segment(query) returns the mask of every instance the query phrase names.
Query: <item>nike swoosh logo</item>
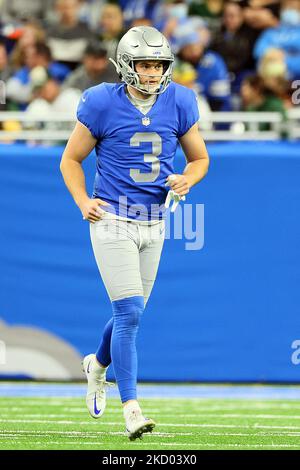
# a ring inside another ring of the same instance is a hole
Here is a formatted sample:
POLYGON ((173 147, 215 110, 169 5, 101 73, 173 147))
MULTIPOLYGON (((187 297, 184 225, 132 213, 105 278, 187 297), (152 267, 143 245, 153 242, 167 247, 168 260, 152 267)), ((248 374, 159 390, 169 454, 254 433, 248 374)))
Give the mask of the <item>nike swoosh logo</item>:
POLYGON ((87 373, 90 373, 90 369, 89 369, 91 362, 91 360, 88 364, 87 369, 87 373))
POLYGON ((96 398, 96 394, 95 392, 94 401, 94 412, 97 416, 101 411, 101 408, 99 411, 97 408, 96 398))

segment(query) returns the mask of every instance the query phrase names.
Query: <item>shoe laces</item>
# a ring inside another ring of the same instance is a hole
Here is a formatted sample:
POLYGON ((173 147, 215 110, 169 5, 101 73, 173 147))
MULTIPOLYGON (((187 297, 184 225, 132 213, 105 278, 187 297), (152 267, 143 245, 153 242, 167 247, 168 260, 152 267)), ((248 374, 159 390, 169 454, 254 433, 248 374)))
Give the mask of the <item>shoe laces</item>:
POLYGON ((116 386, 115 385, 114 383, 106 381, 105 379, 96 379, 96 383, 99 388, 96 393, 97 393, 97 396, 100 396, 104 394, 105 390, 105 388, 112 387, 116 386))

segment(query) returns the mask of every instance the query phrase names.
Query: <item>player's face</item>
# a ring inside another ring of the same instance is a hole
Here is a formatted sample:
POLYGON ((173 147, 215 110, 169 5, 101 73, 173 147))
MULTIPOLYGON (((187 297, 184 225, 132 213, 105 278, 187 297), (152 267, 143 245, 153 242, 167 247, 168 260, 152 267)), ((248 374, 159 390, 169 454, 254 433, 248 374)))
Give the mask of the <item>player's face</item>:
POLYGON ((155 91, 159 84, 163 74, 163 63, 160 61, 155 61, 149 60, 151 61, 139 61, 135 63, 135 70, 139 75, 140 85, 147 85, 147 88, 151 91, 155 91))

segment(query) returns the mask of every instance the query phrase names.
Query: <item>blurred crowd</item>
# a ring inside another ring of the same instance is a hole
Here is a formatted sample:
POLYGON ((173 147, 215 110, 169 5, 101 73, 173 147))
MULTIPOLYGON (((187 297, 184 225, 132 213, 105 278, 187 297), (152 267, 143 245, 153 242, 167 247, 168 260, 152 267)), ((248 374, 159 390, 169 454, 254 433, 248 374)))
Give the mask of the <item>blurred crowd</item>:
MULTIPOLYGON (((287 109, 298 104, 293 102, 294 81, 300 78, 300 0, 122 0, 116 1, 88 0, 0 0, 0 67, 1 93, 6 95, 0 99, 0 110, 23 110, 35 116, 49 111, 75 113, 79 98, 83 90, 102 82, 119 82, 118 77, 109 57, 114 58, 118 41, 131 26, 148 25, 158 28, 169 40, 176 57, 173 80, 194 89, 199 99, 200 116, 208 118, 210 111, 278 111, 285 117, 287 109)), ((12 123, 1 123, 2 127, 9 129, 12 123)))

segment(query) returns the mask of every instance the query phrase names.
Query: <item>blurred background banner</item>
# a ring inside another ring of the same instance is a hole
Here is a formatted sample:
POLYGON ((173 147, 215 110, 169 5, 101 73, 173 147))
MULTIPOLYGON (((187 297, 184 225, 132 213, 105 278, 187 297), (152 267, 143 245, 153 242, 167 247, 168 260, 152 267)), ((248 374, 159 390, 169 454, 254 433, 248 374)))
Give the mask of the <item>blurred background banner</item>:
MULTIPOLYGON (((142 321, 138 339, 140 380, 300 382, 300 365, 293 361, 294 345, 300 334, 300 243, 300 184, 300 143, 279 142, 267 143, 246 142, 238 143, 208 144, 208 150, 211 157, 210 175, 188 195, 187 202, 205 205, 204 247, 199 250, 186 250, 186 240, 166 240, 156 284, 142 321)), ((0 376, 32 377, 42 379, 66 379, 81 378, 80 357, 96 350, 104 325, 111 315, 111 306, 96 267, 89 238, 89 228, 66 189, 58 169, 63 147, 33 147, 15 144, 0 146, 1 169, 0 175, 0 341, 6 353, 6 362, 0 365, 0 376)), ((96 160, 93 154, 84 163, 88 188, 91 193, 96 160)), ((185 162, 179 151, 176 160, 176 170, 180 172, 185 162)))

